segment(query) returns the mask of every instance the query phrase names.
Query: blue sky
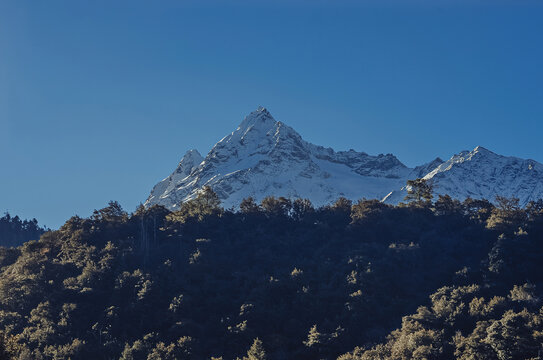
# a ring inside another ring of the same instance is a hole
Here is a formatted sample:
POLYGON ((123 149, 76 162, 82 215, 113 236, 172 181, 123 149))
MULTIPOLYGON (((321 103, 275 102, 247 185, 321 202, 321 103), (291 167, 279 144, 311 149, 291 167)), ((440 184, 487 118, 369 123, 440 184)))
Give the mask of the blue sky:
POLYGON ((216 141, 235 129, 245 115, 263 104, 276 118, 295 128, 308 141, 338 149, 352 148, 372 154, 393 153, 410 167, 439 156, 446 158, 459 151, 481 145, 499 153, 543 161, 543 21, 543 2, 539 1, 239 1, 124 1, 34 1, 2 0, 0 6, 0 210, 26 217, 35 217, 42 223, 55 228, 75 213, 84 216, 116 199, 130 212, 145 199, 154 184, 169 174, 187 149, 196 148, 204 155, 216 141))

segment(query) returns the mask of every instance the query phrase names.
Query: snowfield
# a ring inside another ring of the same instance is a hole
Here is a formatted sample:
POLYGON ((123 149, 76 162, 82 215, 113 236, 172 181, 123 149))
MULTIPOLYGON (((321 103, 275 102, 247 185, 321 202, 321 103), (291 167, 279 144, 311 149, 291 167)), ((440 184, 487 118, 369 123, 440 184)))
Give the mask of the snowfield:
POLYGON ((156 185, 145 203, 147 207, 158 204, 174 210, 183 202, 194 198, 202 186, 209 185, 220 197, 225 208, 236 208, 243 199, 251 196, 258 201, 269 195, 310 199, 315 206, 326 205, 342 196, 354 200, 363 198, 380 200, 393 204, 402 201, 406 193, 405 184, 408 179, 424 178, 432 181, 434 185, 434 195, 447 194, 461 200, 468 197, 494 200, 497 195, 520 198, 522 204, 543 198, 543 165, 534 161, 498 155, 480 146, 471 151, 463 151, 445 162, 438 158, 426 164, 412 168, 407 167, 392 154, 372 156, 362 152, 350 151, 336 151, 306 142, 296 131, 284 124, 275 120, 265 108, 260 107, 245 118, 236 130, 219 141, 204 158, 197 150, 188 150, 173 173, 156 185))

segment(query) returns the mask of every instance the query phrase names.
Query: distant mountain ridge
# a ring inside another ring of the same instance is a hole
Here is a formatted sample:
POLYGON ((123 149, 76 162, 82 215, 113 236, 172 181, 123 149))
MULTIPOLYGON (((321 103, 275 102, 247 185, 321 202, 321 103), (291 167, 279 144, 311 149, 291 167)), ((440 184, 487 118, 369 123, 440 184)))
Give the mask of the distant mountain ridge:
MULTIPOLYGON (((472 152, 464 151, 452 157, 429 172, 423 178, 431 181, 435 184, 434 196, 447 194, 454 198, 463 200, 468 197, 477 198, 483 198, 493 201, 497 195, 508 197, 514 197, 519 198, 521 204, 525 205, 530 201, 534 201, 543 198, 543 165, 533 160, 502 156, 494 153, 484 147, 478 146, 472 152)), ((404 188, 393 192, 384 199, 385 202, 396 203, 404 199, 406 190, 404 188)))
POLYGON ((208 185, 220 196, 224 207, 236 207, 245 198, 251 196, 258 201, 269 195, 311 199, 314 205, 325 205, 342 196, 355 200, 360 198, 377 199, 394 204, 403 200, 406 191, 404 186, 407 180, 419 178, 431 179, 435 186, 434 195, 448 194, 455 198, 462 200, 468 197, 493 200, 497 195, 518 197, 523 204, 543 197, 543 165, 535 161, 498 155, 480 146, 471 151, 464 151, 445 161, 438 158, 428 163, 412 168, 407 167, 392 154, 374 156, 352 150, 346 151, 336 151, 306 142, 295 130, 281 122, 275 120, 265 108, 260 107, 245 118, 235 131, 221 139, 203 158, 197 150, 191 150, 186 153, 172 174, 156 185, 145 203, 148 207, 158 203, 174 211, 184 201, 194 198, 203 186, 208 185))

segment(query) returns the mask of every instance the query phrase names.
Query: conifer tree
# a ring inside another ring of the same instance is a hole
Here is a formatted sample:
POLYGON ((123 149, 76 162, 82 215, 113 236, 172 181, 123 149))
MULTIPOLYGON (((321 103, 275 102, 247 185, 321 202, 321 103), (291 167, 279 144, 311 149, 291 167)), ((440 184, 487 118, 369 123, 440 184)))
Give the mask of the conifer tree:
POLYGON ((307 340, 303 342, 306 347, 315 347, 322 344, 324 340, 325 336, 318 331, 317 326, 315 323, 310 329, 308 335, 307 340))
POLYGON ((262 341, 258 338, 256 338, 247 353, 247 357, 244 359, 249 360, 267 360, 268 358, 264 349, 262 341))
POLYGON ((410 202, 414 201, 421 206, 424 203, 428 203, 432 200, 433 196, 433 186, 431 182, 423 178, 419 178, 414 180, 407 180, 407 194, 404 199, 410 202))
POLYGON ((260 207, 259 206, 255 201, 253 197, 249 197, 244 199, 243 199, 240 204, 240 209, 241 213, 246 214, 254 214, 259 212, 260 211, 260 207))

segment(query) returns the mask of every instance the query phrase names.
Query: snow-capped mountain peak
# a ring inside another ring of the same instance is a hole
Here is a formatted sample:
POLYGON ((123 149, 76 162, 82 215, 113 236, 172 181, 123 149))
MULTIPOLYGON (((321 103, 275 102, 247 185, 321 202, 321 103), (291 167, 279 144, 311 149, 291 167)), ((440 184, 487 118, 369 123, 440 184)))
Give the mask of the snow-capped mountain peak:
POLYGON ((407 167, 391 154, 373 156, 352 150, 338 151, 306 142, 295 130, 281 122, 275 120, 267 109, 260 107, 244 118, 237 128, 218 142, 204 158, 194 149, 186 153, 173 173, 155 186, 145 204, 147 207, 158 203, 174 210, 183 202, 193 198, 204 185, 210 185, 221 199, 225 207, 236 206, 245 198, 251 196, 257 200, 269 195, 308 198, 316 205, 323 205, 331 202, 342 196, 355 200, 360 198, 381 199, 386 202, 395 203, 402 201, 405 195, 405 184, 408 179, 424 178, 433 181, 435 195, 448 194, 461 200, 467 197, 494 199, 496 195, 520 197, 522 204, 543 197, 543 166, 535 161, 501 156, 480 146, 471 151, 464 151, 444 161, 439 158, 414 168, 407 167))
MULTIPOLYGON (((543 165, 532 160, 499 155, 481 146, 477 147, 471 151, 463 151, 451 157, 448 161, 444 162, 425 175, 424 179, 431 181, 434 187, 434 196, 447 195, 460 200, 464 200, 468 197, 494 201, 496 196, 515 197, 520 199, 520 203, 524 205, 531 201, 535 201, 543 197, 543 165)), ((390 203, 396 203, 402 200, 405 195, 406 190, 404 186, 402 189, 391 193, 384 200, 390 203)))
POLYGON ((222 200, 224 206, 236 206, 245 197, 252 196, 258 200, 267 195, 310 198, 316 205, 322 205, 335 200, 341 196, 356 198, 360 197, 381 198, 388 193, 390 188, 397 188, 403 184, 411 170, 391 154, 373 156, 352 150, 339 152, 306 142, 295 130, 283 123, 275 120, 266 108, 261 107, 249 114, 233 132, 219 141, 196 167, 192 167, 200 158, 185 167, 185 160, 181 160, 183 178, 174 175, 177 171, 156 185, 145 205, 162 204, 174 210, 180 203, 196 196, 198 189, 205 185, 210 185, 222 200))
POLYGON ((447 161, 442 163, 423 177, 426 179, 430 179, 442 172, 451 170, 454 167, 467 162, 472 162, 494 164, 498 162, 505 157, 498 155, 491 151, 481 146, 478 146, 471 151, 466 150, 454 155, 447 161))
POLYGON ((268 130, 272 128, 277 125, 277 122, 265 107, 259 106, 256 111, 251 112, 250 114, 245 117, 236 130, 239 130, 244 133, 252 129, 261 129, 268 130))
POLYGON ((188 151, 187 151, 181 160, 178 165, 177 172, 181 172, 185 173, 189 175, 191 170, 202 162, 204 158, 201 155, 196 149, 192 149, 188 151))

